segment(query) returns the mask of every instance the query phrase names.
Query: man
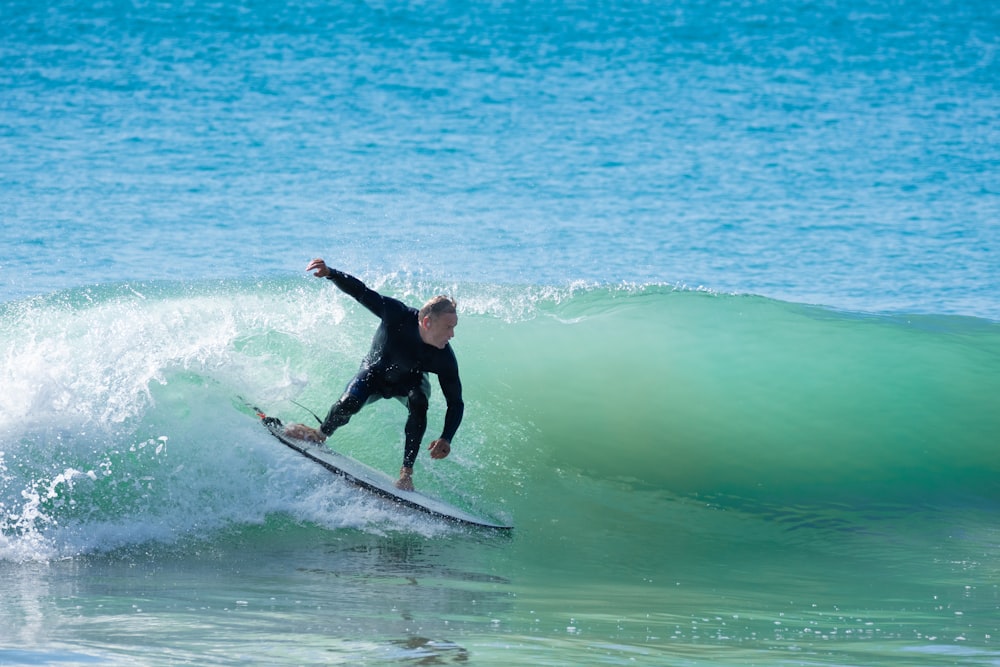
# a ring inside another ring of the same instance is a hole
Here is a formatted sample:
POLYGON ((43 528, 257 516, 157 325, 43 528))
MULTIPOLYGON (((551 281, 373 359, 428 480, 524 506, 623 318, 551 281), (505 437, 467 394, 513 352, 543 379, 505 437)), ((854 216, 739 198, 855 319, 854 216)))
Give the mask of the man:
POLYGON ((455 301, 445 296, 434 297, 418 311, 395 299, 380 295, 353 276, 328 267, 322 258, 311 260, 305 271, 315 271, 314 276, 331 280, 344 292, 363 305, 381 320, 369 350, 356 376, 350 381, 341 397, 332 407, 318 430, 302 424, 291 424, 285 429, 288 435, 321 443, 338 428, 343 425, 367 403, 382 398, 397 398, 404 402, 409 412, 405 427, 405 445, 403 462, 396 488, 413 491, 413 466, 426 430, 430 388, 426 373, 436 373, 447 404, 442 436, 429 444, 431 459, 443 459, 449 455, 453 438, 461 422, 464 410, 457 360, 449 344, 458 321, 455 301))

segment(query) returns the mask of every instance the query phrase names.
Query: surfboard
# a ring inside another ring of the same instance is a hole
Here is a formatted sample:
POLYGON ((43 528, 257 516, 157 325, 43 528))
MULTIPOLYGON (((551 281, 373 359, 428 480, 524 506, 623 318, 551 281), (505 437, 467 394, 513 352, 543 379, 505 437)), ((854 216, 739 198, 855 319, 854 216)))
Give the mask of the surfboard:
POLYGON ((503 531, 510 531, 514 526, 498 523, 473 514, 420 491, 405 491, 395 487, 395 480, 383 472, 320 444, 288 436, 280 419, 268 416, 258 409, 254 408, 257 415, 270 434, 283 444, 349 482, 375 495, 392 501, 401 505, 457 524, 503 531))

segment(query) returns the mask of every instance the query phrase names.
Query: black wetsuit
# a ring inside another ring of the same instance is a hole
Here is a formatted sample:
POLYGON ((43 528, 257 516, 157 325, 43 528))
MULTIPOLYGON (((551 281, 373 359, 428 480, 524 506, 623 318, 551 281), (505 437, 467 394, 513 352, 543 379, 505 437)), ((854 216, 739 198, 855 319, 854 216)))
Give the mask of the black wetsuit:
POLYGON ((456 358, 450 344, 441 349, 423 342, 419 333, 418 311, 397 300, 379 294, 354 277, 331 268, 329 278, 344 292, 355 299, 379 318, 381 322, 373 338, 371 348, 362 362, 359 372, 350 382, 341 397, 331 408, 320 429, 327 437, 343 425, 367 403, 374 399, 395 397, 405 399, 409 412, 405 428, 404 466, 413 467, 426 428, 430 386, 424 373, 435 373, 448 405, 441 437, 451 442, 461 422, 464 406, 456 358))

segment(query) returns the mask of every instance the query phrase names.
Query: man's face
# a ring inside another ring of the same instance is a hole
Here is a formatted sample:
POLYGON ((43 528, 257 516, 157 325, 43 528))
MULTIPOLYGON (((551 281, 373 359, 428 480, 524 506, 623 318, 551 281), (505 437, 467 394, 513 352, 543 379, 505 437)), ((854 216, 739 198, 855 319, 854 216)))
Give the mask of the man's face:
POLYGON ((444 313, 434 317, 428 316, 423 319, 420 326, 420 332, 422 340, 426 343, 442 350, 454 336, 458 320, 457 314, 451 313, 444 313))

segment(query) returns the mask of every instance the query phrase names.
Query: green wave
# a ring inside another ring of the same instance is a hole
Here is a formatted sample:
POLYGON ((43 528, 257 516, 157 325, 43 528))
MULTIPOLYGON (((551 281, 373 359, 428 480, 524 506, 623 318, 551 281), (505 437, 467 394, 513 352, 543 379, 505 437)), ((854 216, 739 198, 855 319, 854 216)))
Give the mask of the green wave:
MULTIPOLYGON (((1000 464, 994 452, 1000 427, 994 399, 1000 392, 1000 324, 970 318, 860 314, 739 295, 723 295, 657 286, 570 286, 562 288, 422 283, 391 276, 367 280, 378 289, 414 303, 438 291, 456 295, 461 311, 455 346, 463 375, 467 412, 448 465, 417 462, 422 485, 461 504, 515 518, 568 493, 586 496, 700 498, 724 506, 795 516, 801 507, 995 506, 1000 497, 1000 464)), ((5 392, 0 399, 0 511, 6 545, 31 537, 69 545, 126 544, 267 521, 276 514, 356 528, 393 522, 381 510, 313 518, 307 498, 329 482, 314 470, 298 467, 269 443, 235 398, 244 395, 287 420, 312 420, 305 408, 323 414, 353 374, 377 324, 369 313, 322 281, 287 279, 97 286, 4 305, 0 326, 5 392)), ((333 446, 388 471, 399 465, 404 411, 386 400, 364 411, 336 435, 333 446)), ((439 427, 445 407, 439 395, 432 398, 430 431, 439 427)))

